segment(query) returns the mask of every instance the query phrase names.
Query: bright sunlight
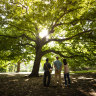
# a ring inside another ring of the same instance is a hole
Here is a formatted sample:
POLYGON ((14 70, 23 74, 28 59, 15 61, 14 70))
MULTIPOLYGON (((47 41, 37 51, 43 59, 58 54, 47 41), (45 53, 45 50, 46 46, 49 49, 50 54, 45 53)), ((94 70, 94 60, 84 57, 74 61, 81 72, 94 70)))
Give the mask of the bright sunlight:
POLYGON ((48 35, 48 31, 45 27, 39 34, 40 37, 42 38, 48 35))

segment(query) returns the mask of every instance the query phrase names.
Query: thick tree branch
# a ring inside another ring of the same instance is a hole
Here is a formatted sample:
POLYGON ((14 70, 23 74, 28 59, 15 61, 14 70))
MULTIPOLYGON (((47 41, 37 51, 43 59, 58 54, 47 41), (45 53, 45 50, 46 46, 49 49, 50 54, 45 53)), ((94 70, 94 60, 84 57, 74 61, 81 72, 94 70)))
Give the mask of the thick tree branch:
POLYGON ((52 52, 53 53, 57 54, 64 58, 72 58, 78 56, 80 55, 78 55, 66 56, 61 53, 64 53, 64 51, 60 51, 50 50, 45 50, 47 51, 43 51, 42 54, 44 55, 52 52))
POLYGON ((8 35, 10 36, 6 35, 0 35, 1 36, 11 38, 17 39, 21 37, 24 38, 24 37, 31 41, 37 42, 35 40, 31 38, 24 34, 23 34, 19 36, 12 36, 8 35))
MULTIPOLYGON (((57 19, 53 26, 52 25, 50 32, 49 30, 49 34, 53 33, 54 32, 54 28, 57 26, 61 25, 61 24, 57 24, 62 17, 67 14, 74 11, 79 9, 83 7, 78 7, 80 8, 73 9, 67 10, 69 11, 65 10, 67 11, 65 12, 58 18, 57 19)), ((63 24, 65 23, 61 23, 63 24)))
POLYGON ((78 21, 83 20, 92 21, 96 21, 96 20, 88 18, 84 19, 81 18, 79 19, 76 18, 75 20, 65 23, 61 23, 61 22, 56 24, 56 23, 52 26, 51 31, 48 33, 53 33, 54 32, 54 28, 58 26, 64 25, 68 24, 66 25, 70 24, 75 25, 78 21))
POLYGON ((26 37, 28 40, 36 42, 36 40, 35 40, 24 34, 23 33, 22 37, 26 37))
POLYGON ((33 36, 35 36, 35 35, 32 31, 24 29, 25 28, 20 28, 15 25, 14 25, 7 23, 10 25, 22 31, 26 31, 32 33, 33 36))
POLYGON ((94 30, 86 30, 88 31, 81 32, 73 36, 67 38, 59 39, 50 39, 43 44, 46 44, 52 41, 62 42, 63 41, 69 40, 77 36, 81 36, 79 35, 86 33, 93 31, 94 30))
POLYGON ((23 44, 19 43, 19 45, 24 46, 28 45, 33 47, 35 48, 37 47, 33 45, 28 43, 23 44))

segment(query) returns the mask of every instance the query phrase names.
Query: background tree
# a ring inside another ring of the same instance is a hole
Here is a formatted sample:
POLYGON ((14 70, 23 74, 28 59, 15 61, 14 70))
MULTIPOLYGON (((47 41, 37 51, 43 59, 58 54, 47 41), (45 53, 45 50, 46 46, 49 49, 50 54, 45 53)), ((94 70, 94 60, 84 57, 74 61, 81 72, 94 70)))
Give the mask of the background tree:
MULTIPOLYGON (((89 46, 93 44, 92 41, 90 44, 90 41, 85 44, 85 40, 93 39, 94 35, 96 36, 95 27, 92 25, 94 25, 93 21, 95 17, 93 16, 91 19, 92 14, 95 14, 95 0, 78 0, 80 1, 74 0, 41 0, 15 0, 4 0, 0 2, 1 4, 1 21, 0 28, 1 26, 0 32, 0 36, 3 38, 8 38, 15 41, 16 43, 9 46, 13 46, 16 45, 15 48, 18 46, 22 51, 23 49, 27 52, 27 56, 29 53, 35 55, 34 60, 34 64, 32 72, 29 76, 38 76, 41 58, 45 55, 51 52, 59 55, 64 58, 78 58, 75 60, 79 60, 80 57, 85 59, 86 60, 88 59, 89 55, 88 56, 88 51, 85 50, 90 47, 87 47, 86 44, 89 44, 89 46), (48 31, 46 35, 42 37, 40 37, 40 35, 45 28, 48 31), (89 13, 90 16, 90 18, 86 17, 89 13), (90 33, 92 37, 89 38, 90 34, 89 36, 90 33), (91 15, 90 14, 92 12, 93 12, 91 15), (89 20, 90 19, 90 22, 88 22, 89 20), (54 45, 54 46, 51 45, 55 44, 54 45), (84 51, 81 50, 84 49, 84 51)), ((96 55, 96 52, 93 48, 94 51, 92 55, 94 59, 94 55, 96 55)), ((9 48, 10 51, 13 48, 9 48)), ((19 53, 14 50, 14 52, 19 53)), ((2 46, 4 46, 3 43, 2 46)))

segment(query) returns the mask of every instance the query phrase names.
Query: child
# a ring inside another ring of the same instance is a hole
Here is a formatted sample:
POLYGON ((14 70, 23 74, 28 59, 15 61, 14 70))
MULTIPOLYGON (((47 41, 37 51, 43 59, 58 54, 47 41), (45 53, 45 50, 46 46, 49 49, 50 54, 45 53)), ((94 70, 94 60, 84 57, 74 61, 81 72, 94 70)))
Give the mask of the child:
POLYGON ((70 82, 69 71, 68 65, 66 59, 63 59, 64 67, 64 74, 65 86, 67 86, 67 78, 68 80, 68 85, 70 85, 70 82))

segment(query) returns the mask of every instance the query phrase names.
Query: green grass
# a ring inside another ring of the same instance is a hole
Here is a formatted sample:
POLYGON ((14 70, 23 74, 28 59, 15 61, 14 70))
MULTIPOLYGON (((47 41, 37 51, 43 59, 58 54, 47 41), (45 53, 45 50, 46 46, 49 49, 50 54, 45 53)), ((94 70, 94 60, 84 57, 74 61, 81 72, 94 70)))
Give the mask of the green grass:
POLYGON ((88 72, 92 73, 96 73, 96 70, 84 70, 80 71, 72 71, 69 73, 90 73, 88 72))

